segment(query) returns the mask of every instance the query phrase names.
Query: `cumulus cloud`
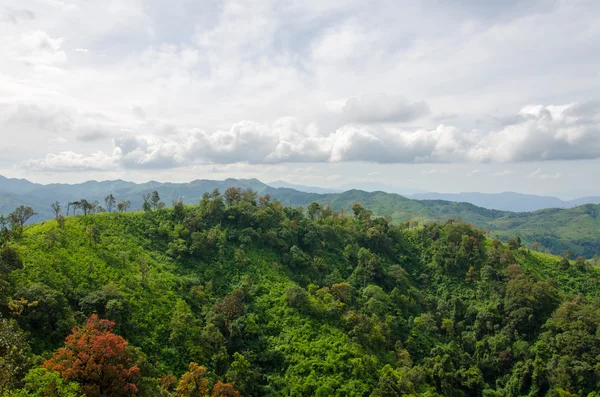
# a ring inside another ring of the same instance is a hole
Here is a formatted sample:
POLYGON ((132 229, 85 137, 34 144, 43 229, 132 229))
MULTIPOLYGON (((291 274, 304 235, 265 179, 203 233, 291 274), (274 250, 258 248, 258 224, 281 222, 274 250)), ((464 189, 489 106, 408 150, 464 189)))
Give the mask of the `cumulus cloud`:
POLYGON ((377 96, 364 96, 360 98, 349 98, 341 110, 345 120, 352 122, 364 123, 385 122, 408 122, 429 114, 430 110, 428 105, 424 101, 412 103, 405 99, 400 97, 385 95, 379 95, 377 96))
MULTIPOLYGON (((355 162, 360 161, 386 164, 405 163, 492 162, 502 163, 600 157, 600 139, 598 107, 588 104, 572 104, 561 106, 526 106, 519 114, 523 121, 486 134, 480 131, 463 131, 455 127, 443 125, 431 130, 424 129, 410 130, 376 124, 347 124, 328 134, 322 134, 314 123, 306 125, 295 118, 287 117, 270 124, 247 121, 234 124, 230 129, 209 132, 199 129, 185 129, 174 127, 160 127, 154 134, 133 130, 114 139, 114 152, 101 158, 96 152, 89 159, 82 155, 78 157, 56 155, 39 161, 39 168, 48 168, 57 165, 63 157, 68 164, 85 158, 84 164, 99 163, 98 167, 149 168, 169 168, 191 164, 228 164, 242 162, 252 164, 270 164, 290 162, 355 162), (106 158, 115 160, 110 163, 106 158)), ((105 136, 102 130, 88 129, 86 137, 90 141, 105 136)), ((444 173, 448 170, 434 168, 421 173, 444 173)), ((494 175, 508 175, 511 171, 502 171, 494 175)), ((553 176, 531 175, 546 179, 553 176)), ((31 168, 34 161, 26 164, 31 168)), ((44 125, 45 119, 37 121, 44 125)), ((53 127, 59 133, 61 128, 53 127)))
POLYGON ((558 160, 592 159, 600 157, 600 108, 596 102, 578 103, 559 106, 528 106, 522 109, 513 123, 497 131, 492 132, 485 136, 469 153, 469 158, 477 161, 514 162, 558 160))
POLYGON ((44 159, 36 160, 29 160, 22 163, 21 166, 26 169, 34 171, 85 171, 114 169, 118 161, 118 157, 114 155, 108 155, 102 152, 98 152, 87 155, 71 152, 73 151, 66 151, 56 154, 48 154, 44 159))

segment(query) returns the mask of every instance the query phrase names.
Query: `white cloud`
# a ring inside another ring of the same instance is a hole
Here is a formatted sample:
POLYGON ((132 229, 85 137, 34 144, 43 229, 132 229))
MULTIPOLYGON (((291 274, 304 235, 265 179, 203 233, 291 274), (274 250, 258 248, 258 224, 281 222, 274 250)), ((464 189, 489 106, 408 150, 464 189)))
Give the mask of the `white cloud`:
POLYGON ((98 152, 88 155, 84 155, 67 151, 56 154, 48 154, 44 159, 38 160, 30 160, 22 163, 22 167, 28 170, 39 171, 76 171, 99 170, 113 169, 118 161, 118 156, 112 155, 108 155, 102 152, 98 152))
POLYGON ((544 173, 543 172, 541 168, 537 168, 535 171, 531 172, 528 176, 530 178, 538 178, 542 180, 557 179, 561 178, 563 173, 559 172, 558 172, 550 174, 544 173))
POLYGON ((596 103, 576 103, 559 106, 529 106, 522 109, 513 125, 509 125, 498 131, 494 131, 483 137, 480 143, 471 150, 469 156, 472 160, 481 161, 512 162, 559 160, 592 159, 600 157, 600 106, 596 103))
MULTIPOLYGON (((337 163, 361 161, 385 164, 406 163, 493 162, 502 163, 561 159, 600 158, 600 139, 597 106, 575 104, 562 106, 536 106, 524 108, 519 114, 519 121, 501 130, 485 134, 481 132, 464 132, 454 127, 441 125, 432 130, 406 130, 395 127, 347 124, 329 134, 322 134, 314 124, 305 125, 295 118, 290 117, 268 124, 246 121, 234 124, 231 128, 209 132, 199 129, 185 129, 148 123, 141 124, 114 140, 114 155, 119 157, 118 165, 127 168, 169 168, 188 164, 207 163, 234 163, 267 164, 293 162, 328 162, 337 163), (155 133, 143 133, 147 129, 153 129, 155 133)), ((29 122, 37 120, 37 124, 58 131, 78 129, 82 131, 77 136, 78 140, 91 141, 105 138, 111 134, 100 124, 95 128, 89 123, 81 126, 61 113, 52 113, 44 118, 30 117, 21 111, 22 116, 29 122)), ((448 169, 421 170, 421 174, 446 173, 448 169)), ((508 175, 511 171, 502 171, 494 175, 508 175)), ((48 166, 58 162, 43 162, 48 166)))
POLYGON ((22 62, 35 66, 52 66, 67 63, 67 56, 62 47, 64 38, 53 38, 43 31, 32 31, 21 36, 19 46, 16 50, 15 57, 22 62))

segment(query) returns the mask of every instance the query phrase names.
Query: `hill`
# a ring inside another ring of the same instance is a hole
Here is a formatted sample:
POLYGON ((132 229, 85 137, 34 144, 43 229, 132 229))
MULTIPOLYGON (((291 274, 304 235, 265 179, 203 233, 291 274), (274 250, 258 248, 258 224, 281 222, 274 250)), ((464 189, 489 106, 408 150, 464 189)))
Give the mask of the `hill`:
POLYGON ((228 187, 235 186, 245 189, 249 188, 261 194, 267 194, 286 205, 306 207, 313 202, 349 213, 355 203, 361 203, 379 216, 390 216, 393 222, 414 222, 419 223, 442 222, 450 218, 457 218, 490 232, 505 241, 510 237, 519 236, 524 243, 539 250, 561 255, 569 249, 573 257, 582 256, 589 258, 600 253, 600 219, 596 215, 600 206, 590 204, 572 208, 543 210, 519 213, 487 209, 467 203, 439 200, 415 200, 396 194, 379 191, 369 192, 358 190, 325 194, 304 192, 289 188, 274 188, 255 179, 227 179, 222 181, 208 180, 198 180, 187 183, 167 183, 151 182, 139 184, 117 180, 100 182, 92 181, 74 185, 62 184, 39 185, 30 183, 20 190, 21 194, 0 192, 0 214, 6 215, 22 204, 31 206, 38 214, 31 222, 50 219, 54 216, 49 205, 57 199, 63 204, 83 198, 91 202, 96 200, 103 206, 105 196, 111 193, 119 200, 130 200, 132 210, 142 209, 142 195, 156 190, 168 205, 181 199, 184 204, 197 204, 204 194, 218 189, 223 193, 228 187))
MULTIPOLYGON (((86 391, 105 378, 65 368, 65 351, 58 350, 72 327, 93 314, 116 322, 114 332, 131 344, 123 353, 138 369, 126 375, 142 396, 173 396, 175 385, 185 388, 191 378, 209 386, 227 381, 244 396, 256 396, 525 395, 586 395, 596 390, 600 375, 594 368, 600 355, 598 270, 584 261, 574 262, 487 239, 484 232, 460 221, 414 227, 373 217, 366 208, 355 206, 350 217, 312 204, 307 215, 297 209, 235 189, 224 197, 214 194, 195 205, 132 213, 106 213, 47 221, 1 234, 5 243, 0 250, 0 313, 15 320, 0 319, 0 348, 8 336, 20 350, 0 350, 5 366, 0 388, 19 388, 25 371, 41 362, 35 355, 52 358, 43 365, 86 391), (207 368, 188 366, 191 360, 207 368)), ((93 318, 77 332, 95 335, 93 318)), ((41 387, 31 379, 44 373, 32 371, 24 387, 41 387)), ((70 350, 87 349, 84 338, 70 350)))
POLYGON ((528 212, 551 208, 570 208, 587 204, 600 204, 600 197, 591 196, 567 201, 551 196, 543 196, 510 192, 496 193, 492 194, 475 192, 467 192, 454 194, 432 193, 413 194, 408 197, 419 200, 440 200, 470 203, 480 207, 505 211, 518 212, 528 212))

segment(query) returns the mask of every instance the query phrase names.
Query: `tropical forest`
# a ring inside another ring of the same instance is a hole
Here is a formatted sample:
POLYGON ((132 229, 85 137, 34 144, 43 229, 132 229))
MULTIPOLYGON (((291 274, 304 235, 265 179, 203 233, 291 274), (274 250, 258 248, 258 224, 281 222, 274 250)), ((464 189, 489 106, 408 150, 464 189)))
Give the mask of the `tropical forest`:
POLYGON ((599 396, 600 386, 600 272, 590 257, 554 256, 523 243, 518 235, 504 239, 456 218, 414 222, 375 215, 368 206, 357 202, 348 211, 317 202, 295 207, 245 188, 232 187, 205 193, 197 203, 165 202, 156 191, 144 196, 143 211, 129 211, 128 205, 109 193, 100 212, 86 201, 52 204, 53 218, 28 224, 35 210, 22 204, 0 221, 0 394, 4 397, 49 396, 88 397, 151 396, 487 396, 599 396))

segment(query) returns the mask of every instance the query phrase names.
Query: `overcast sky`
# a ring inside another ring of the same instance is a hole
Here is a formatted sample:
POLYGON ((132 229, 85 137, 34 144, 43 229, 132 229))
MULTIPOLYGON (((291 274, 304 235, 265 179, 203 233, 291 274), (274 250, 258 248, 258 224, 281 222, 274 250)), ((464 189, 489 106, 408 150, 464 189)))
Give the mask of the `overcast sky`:
POLYGON ((184 181, 200 178, 255 177, 265 181, 281 179, 306 185, 329 186, 375 181, 395 186, 445 192, 458 191, 556 193, 566 196, 599 193, 600 151, 600 0, 485 1, 481 0, 356 1, 352 0, 223 1, 109 0, 0 0, 0 174, 44 183, 110 179, 184 181))

